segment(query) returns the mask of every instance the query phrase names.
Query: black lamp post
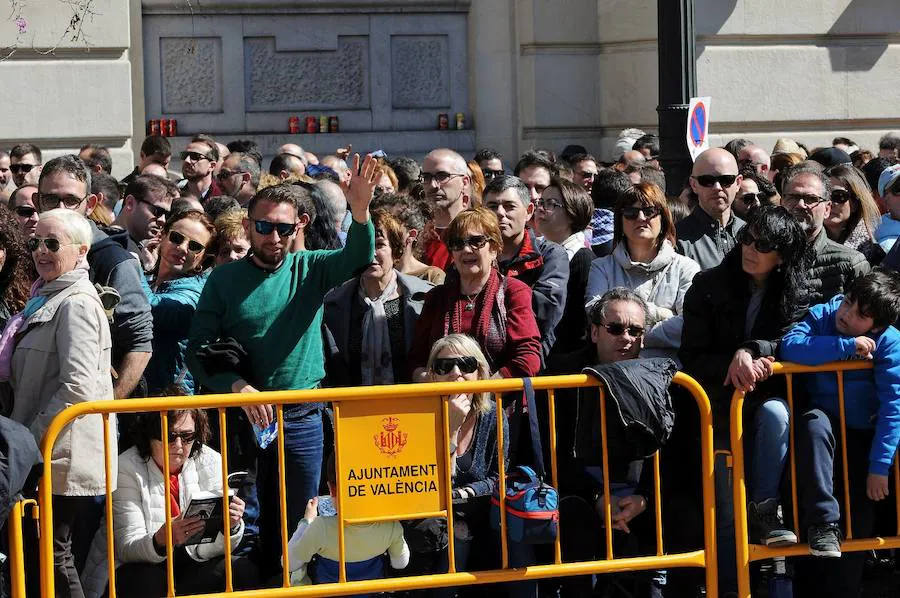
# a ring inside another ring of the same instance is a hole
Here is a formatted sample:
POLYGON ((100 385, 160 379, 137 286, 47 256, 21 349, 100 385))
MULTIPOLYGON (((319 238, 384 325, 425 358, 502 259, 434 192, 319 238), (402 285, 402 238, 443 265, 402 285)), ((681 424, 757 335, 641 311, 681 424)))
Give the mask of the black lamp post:
POLYGON ((693 0, 658 0, 658 54, 659 76, 659 129, 661 149, 661 164, 666 174, 667 194, 676 196, 680 193, 682 184, 691 171, 692 161, 686 142, 685 135, 690 97, 697 95, 694 23, 693 17, 694 11, 693 0))

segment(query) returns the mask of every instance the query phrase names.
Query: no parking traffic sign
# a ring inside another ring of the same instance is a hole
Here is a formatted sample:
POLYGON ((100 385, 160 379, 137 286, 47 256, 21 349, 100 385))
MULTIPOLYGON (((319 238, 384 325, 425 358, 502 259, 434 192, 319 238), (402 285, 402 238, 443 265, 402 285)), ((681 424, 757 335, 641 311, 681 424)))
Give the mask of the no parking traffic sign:
POLYGON ((690 100, 689 110, 687 124, 686 137, 688 148, 693 160, 696 160, 697 156, 709 147, 708 136, 708 129, 711 97, 697 97, 690 100))

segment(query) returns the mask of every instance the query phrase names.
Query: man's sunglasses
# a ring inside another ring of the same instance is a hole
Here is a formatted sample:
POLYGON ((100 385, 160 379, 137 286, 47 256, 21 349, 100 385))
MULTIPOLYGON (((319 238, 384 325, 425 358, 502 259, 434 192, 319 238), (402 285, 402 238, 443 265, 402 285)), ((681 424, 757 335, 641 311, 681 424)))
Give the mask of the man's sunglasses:
POLYGON ((181 233, 173 230, 168 232, 168 241, 179 247, 187 240, 187 246, 188 252, 195 254, 202 252, 207 248, 204 245, 195 240, 190 239, 181 233))
POLYGON ((498 170, 484 169, 482 171, 485 179, 490 180, 498 176, 502 176, 506 173, 502 170, 498 170))
POLYGON ((848 202, 853 197, 849 191, 841 189, 837 190, 833 190, 831 194, 831 201, 835 204, 842 205, 848 202))
POLYGON ((632 338, 637 338, 642 337, 645 331, 644 327, 633 325, 626 325, 619 323, 613 323, 605 324, 598 322, 594 322, 595 325, 606 329, 608 333, 614 336, 622 336, 626 331, 632 338))
POLYGON ((216 176, 218 180, 223 180, 237 174, 243 174, 247 171, 234 170, 236 171, 231 171, 223 168, 216 176))
POLYGON ((431 184, 435 180, 439 185, 443 185, 452 178, 467 175, 463 174, 450 173, 443 171, 435 173, 422 172, 422 178, 423 182, 426 186, 431 184))
POLYGON ((28 206, 16 206, 15 211, 16 215, 22 218, 31 218, 37 211, 34 207, 28 206))
POLYGON ((27 240, 26 245, 27 249, 31 252, 36 252, 42 244, 46 247, 49 252, 57 253, 62 245, 71 245, 71 243, 61 243, 58 239, 52 238, 44 238, 32 237, 27 240))
POLYGON ((134 197, 137 201, 146 205, 148 209, 155 219, 164 218, 162 219, 169 218, 170 210, 164 208, 156 205, 147 200, 140 198, 134 197))
POLYGON ((767 197, 766 193, 759 192, 757 193, 746 193, 741 196, 741 199, 745 205, 749 206, 755 203, 761 203, 765 201, 767 197))
POLYGON ((651 205, 649 206, 642 206, 638 207, 634 206, 624 207, 621 211, 623 218, 630 220, 634 220, 638 218, 639 214, 643 214, 644 218, 649 220, 661 214, 661 209, 657 206, 651 205))
POLYGON ((712 187, 718 182, 723 189, 732 186, 735 182, 738 175, 724 174, 726 175, 700 175, 692 176, 698 183, 700 185, 704 187, 712 187))
POLYGON ((190 159, 191 161, 196 162, 203 160, 212 160, 209 156, 198 152, 188 151, 183 151, 180 155, 181 159, 184 160, 190 159))
POLYGON ((745 227, 740 234, 740 242, 746 246, 754 246, 757 252, 765 254, 776 250, 776 245, 766 240, 754 237, 745 227))
POLYGON ((806 207, 814 207, 829 200, 827 199, 813 194, 785 194, 782 199, 782 204, 788 203, 789 204, 799 204, 802 200, 806 207))
POLYGON ((472 235, 462 239, 456 238, 447 240, 446 245, 450 251, 462 251, 466 246, 470 247, 473 251, 481 250, 488 242, 488 237, 484 235, 472 235))
POLYGON ((432 365, 432 370, 435 374, 442 375, 446 375, 451 373, 454 367, 458 367, 460 372, 466 374, 475 373, 478 369, 478 362, 476 358, 471 356, 462 356, 464 357, 441 358, 436 358, 432 365))
POLYGON ((52 194, 38 194, 38 204, 45 210, 56 209, 62 205, 67 209, 75 209, 88 198, 86 197, 79 198, 74 196, 59 197, 61 196, 52 194))
POLYGON ((25 174, 29 173, 29 172, 38 165, 30 164, 12 164, 9 169, 12 173, 17 174, 25 174))
POLYGON ((274 231, 276 231, 280 237, 286 237, 291 235, 295 232, 297 225, 296 223, 274 223, 262 220, 253 220, 256 232, 262 235, 270 235, 274 231))

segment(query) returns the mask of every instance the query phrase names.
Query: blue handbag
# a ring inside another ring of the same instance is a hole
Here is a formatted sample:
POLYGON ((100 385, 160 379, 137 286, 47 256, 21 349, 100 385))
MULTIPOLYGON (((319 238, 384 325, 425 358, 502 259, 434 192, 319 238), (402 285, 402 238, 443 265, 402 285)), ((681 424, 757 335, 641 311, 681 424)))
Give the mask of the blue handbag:
MULTIPOLYGON (((528 406, 528 414, 535 464, 535 468, 524 465, 512 466, 506 477, 505 509, 508 541, 527 544, 542 544, 553 543, 557 537, 559 517, 559 499, 558 492, 554 487, 543 482, 544 469, 543 456, 539 433, 533 387, 530 378, 524 378, 524 393, 528 406)), ((492 529, 500 530, 500 499, 499 483, 492 494, 490 516, 492 529)))

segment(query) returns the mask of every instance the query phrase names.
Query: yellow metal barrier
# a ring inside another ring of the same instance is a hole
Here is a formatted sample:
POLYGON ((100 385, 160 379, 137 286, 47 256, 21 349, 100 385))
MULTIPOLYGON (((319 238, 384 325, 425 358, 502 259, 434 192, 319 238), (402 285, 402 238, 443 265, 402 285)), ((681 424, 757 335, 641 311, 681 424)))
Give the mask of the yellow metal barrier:
MULTIPOLYGON (((505 513, 505 482, 502 419, 498 416, 498 435, 502 570, 460 572, 454 569, 454 534, 449 532, 449 573, 350 582, 346 581, 345 524, 442 516, 448 520, 448 530, 453 530, 449 451, 443 450, 437 492, 441 495, 443 508, 427 512, 392 513, 384 516, 350 518, 341 503, 348 500, 346 484, 340 482, 337 503, 339 523, 340 582, 291 588, 288 567, 284 567, 282 588, 233 592, 241 597, 328 596, 529 580, 553 577, 689 567, 705 567, 707 597, 718 597, 716 555, 712 420, 711 407, 705 391, 690 377, 678 372, 673 382, 686 388, 695 399, 700 414, 704 549, 665 555, 663 543, 658 453, 654 460, 654 476, 657 548, 655 557, 614 558, 612 550, 612 527, 605 525, 607 556, 603 560, 563 563, 559 536, 554 545, 554 563, 509 569, 505 513)), ((55 441, 68 423, 85 415, 102 415, 106 440, 114 435, 108 415, 112 413, 161 412, 164 470, 168 470, 167 410, 190 408, 218 409, 221 443, 223 489, 228 487, 228 439, 225 408, 261 404, 274 405, 278 426, 277 451, 280 470, 280 519, 282 550, 287 555, 288 530, 285 489, 283 405, 310 402, 333 402, 335 413, 335 460, 339 478, 345 467, 349 446, 361 438, 343 437, 342 428, 348 425, 341 414, 363 404, 377 405, 380 401, 402 406, 424 397, 443 397, 439 411, 442 447, 449 446, 448 395, 464 392, 488 392, 496 394, 523 390, 521 378, 457 383, 437 383, 275 392, 240 395, 231 394, 89 402, 67 408, 52 421, 42 442, 44 468, 40 486, 40 573, 43 598, 54 596, 51 454, 55 441)), ((550 416, 551 478, 558 488, 554 389, 599 386, 595 379, 582 375, 533 378, 534 390, 547 390, 550 416)), ((106 516, 110 598, 115 598, 115 555, 111 493, 107 487, 106 516)), ((170 487, 165 487, 168 596, 175 596, 172 554, 170 487)), ((604 486, 609 488, 605 395, 600 391, 604 486)), ((14 598, 24 598, 24 581, 14 572, 14 598)), ((232 593, 231 561, 225 558, 226 593, 232 593)), ((603 503, 607 521, 612 521, 610 499, 607 491, 603 503)), ((223 529, 226 556, 231 554, 229 530, 223 529)), ((107 477, 112 476, 108 442, 105 456, 107 477)), ((21 525, 9 533, 21 547, 21 525)), ((224 514, 228 512, 228 492, 223 493, 224 514)), ((21 502, 16 516, 10 520, 21 522, 21 502)), ((217 592, 206 597, 225 595, 217 592)))
MULTIPOLYGON (((898 537, 854 539, 851 528, 849 474, 847 459, 845 408, 843 385, 843 372, 870 369, 873 365, 868 361, 846 361, 813 366, 805 366, 789 363, 774 363, 774 374, 786 377, 788 410, 790 415, 789 442, 789 458, 792 511, 795 535, 800 538, 796 475, 793 376, 799 374, 834 372, 837 377, 839 392, 839 410, 843 471, 843 512, 845 523, 845 539, 841 545, 841 551, 848 552, 900 547, 900 512, 898 512, 898 537)), ((731 405, 731 442, 733 457, 733 490, 739 598, 751 598, 750 566, 752 562, 780 557, 809 555, 808 544, 799 544, 783 547, 770 547, 749 543, 748 533, 749 529, 745 472, 743 407, 745 398, 743 392, 735 391, 731 405)), ((895 460, 894 467, 894 491, 896 497, 900 492, 900 470, 895 460)))

